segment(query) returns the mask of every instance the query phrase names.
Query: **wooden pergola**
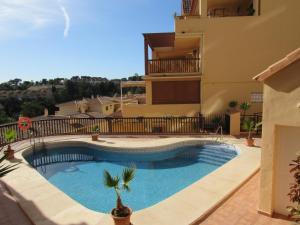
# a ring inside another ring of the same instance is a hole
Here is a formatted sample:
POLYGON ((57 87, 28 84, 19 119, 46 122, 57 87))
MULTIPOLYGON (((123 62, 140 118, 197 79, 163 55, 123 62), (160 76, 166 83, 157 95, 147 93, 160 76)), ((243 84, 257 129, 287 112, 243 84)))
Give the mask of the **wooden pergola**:
POLYGON ((168 33, 145 33, 143 34, 144 38, 144 44, 145 62, 145 73, 147 76, 148 72, 148 64, 149 56, 148 49, 149 47, 153 50, 158 47, 174 47, 175 41, 175 34, 174 32, 170 32, 168 33))

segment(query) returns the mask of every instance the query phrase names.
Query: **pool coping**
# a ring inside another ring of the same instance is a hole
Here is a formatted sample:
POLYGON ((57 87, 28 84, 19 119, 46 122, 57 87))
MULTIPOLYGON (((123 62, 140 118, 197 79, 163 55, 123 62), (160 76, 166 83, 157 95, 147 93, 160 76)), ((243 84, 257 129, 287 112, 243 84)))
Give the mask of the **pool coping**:
MULTIPOLYGON (((132 220, 133 224, 151 225, 156 224, 166 225, 175 224, 192 224, 199 220, 229 196, 253 175, 258 171, 260 164, 260 148, 254 147, 251 148, 244 145, 244 139, 237 139, 230 137, 225 137, 222 142, 235 146, 239 151, 238 156, 201 179, 166 199, 148 208, 134 212, 132 216, 132 220)), ((16 151, 16 158, 22 161, 18 169, 2 178, 15 198, 34 224, 78 224, 79 222, 92 225, 105 224, 109 225, 113 223, 110 215, 93 211, 88 209, 68 196, 63 192, 51 184, 25 161, 22 154, 29 146, 29 141, 23 141, 13 146, 16 151)), ((146 142, 142 141, 135 141, 124 138, 122 139, 101 138, 99 142, 92 142, 89 136, 71 137, 55 137, 45 138, 45 142, 52 145, 58 145, 62 142, 68 144, 77 142, 113 148, 118 149, 126 146, 134 151, 140 150, 142 147, 146 151, 159 147, 168 147, 176 145, 185 145, 189 143, 199 143, 215 141, 217 138, 209 138, 183 137, 156 139, 151 139, 147 140, 147 148, 144 147, 146 142)))

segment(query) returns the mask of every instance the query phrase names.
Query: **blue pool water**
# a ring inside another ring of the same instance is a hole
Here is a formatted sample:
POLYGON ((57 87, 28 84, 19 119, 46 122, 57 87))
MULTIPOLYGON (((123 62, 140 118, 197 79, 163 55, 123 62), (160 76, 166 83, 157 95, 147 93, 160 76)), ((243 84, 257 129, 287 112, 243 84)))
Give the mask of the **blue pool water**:
POLYGON ((122 197, 124 204, 129 206, 135 210, 139 210, 153 205, 167 198, 195 182, 201 178, 227 162, 236 156, 236 152, 223 145, 195 145, 182 147, 162 152, 146 153, 112 152, 105 149, 96 149, 85 147, 68 147, 39 150, 26 155, 25 158, 42 175, 50 182, 72 198, 88 208, 97 211, 107 213, 115 206, 115 192, 111 189, 107 189, 103 184, 103 171, 106 169, 113 175, 121 174, 124 167, 134 164, 137 169, 135 178, 131 184, 131 192, 127 193, 123 193, 122 197))

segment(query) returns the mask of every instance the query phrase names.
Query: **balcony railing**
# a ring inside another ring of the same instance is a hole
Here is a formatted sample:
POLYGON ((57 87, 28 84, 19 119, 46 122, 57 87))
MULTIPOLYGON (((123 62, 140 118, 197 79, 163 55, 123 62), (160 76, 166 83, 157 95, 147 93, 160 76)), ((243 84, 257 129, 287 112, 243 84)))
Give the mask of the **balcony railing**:
POLYGON ((199 15, 199 1, 197 0, 182 0, 182 16, 188 16, 199 15))
POLYGON ((90 135, 96 133, 104 135, 148 135, 173 134, 177 135, 182 134, 209 134, 210 132, 214 132, 218 125, 212 121, 217 117, 221 118, 224 130, 228 130, 228 123, 224 114, 216 115, 200 115, 196 117, 145 117, 123 118, 77 118, 55 119, 41 120, 32 122, 32 127, 26 131, 20 130, 17 123, 13 123, 0 125, 0 147, 8 144, 7 140, 4 138, 7 131, 11 130, 15 131, 16 135, 14 142, 29 139, 51 136, 66 135, 90 135), (94 127, 97 127, 99 131, 95 131, 94 127))
POLYGON ((159 73, 199 73, 201 68, 200 67, 201 63, 199 58, 187 58, 183 59, 156 59, 148 60, 148 74, 159 73))

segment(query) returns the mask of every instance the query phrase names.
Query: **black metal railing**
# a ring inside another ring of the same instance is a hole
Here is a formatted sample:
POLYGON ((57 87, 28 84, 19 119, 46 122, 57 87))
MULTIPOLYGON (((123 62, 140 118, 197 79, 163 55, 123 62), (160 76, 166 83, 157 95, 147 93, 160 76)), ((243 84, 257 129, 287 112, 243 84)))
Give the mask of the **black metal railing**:
POLYGON ((200 59, 198 58, 186 58, 182 59, 156 59, 148 60, 148 74, 155 73, 192 73, 201 72, 200 69, 200 59))
POLYGON ((209 115, 205 116, 201 115, 197 117, 145 117, 123 118, 77 118, 57 119, 53 119, 33 121, 30 129, 26 131, 21 131, 16 123, 5 124, 0 126, 0 145, 2 146, 8 144, 5 138, 5 132, 9 130, 14 130, 16 133, 16 137, 15 141, 19 141, 38 137, 42 137, 62 135, 84 135, 96 133, 104 135, 147 135, 174 134, 178 135, 185 134, 207 134, 215 131, 220 122, 226 131, 227 130, 225 120, 225 115, 209 115), (215 122, 217 117, 219 122, 218 124, 215 122))

